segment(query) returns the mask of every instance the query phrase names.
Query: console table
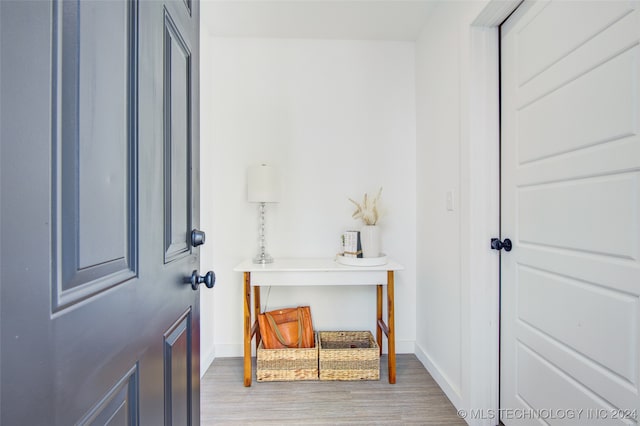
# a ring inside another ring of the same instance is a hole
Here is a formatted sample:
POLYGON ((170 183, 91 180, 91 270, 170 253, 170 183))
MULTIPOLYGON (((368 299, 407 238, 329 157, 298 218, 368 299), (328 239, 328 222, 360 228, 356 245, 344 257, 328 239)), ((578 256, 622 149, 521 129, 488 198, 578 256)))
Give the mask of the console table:
POLYGON ((260 343, 260 335, 257 317, 260 312, 260 286, 332 286, 375 285, 377 289, 376 339, 382 354, 382 336, 384 332, 388 342, 388 363, 389 383, 393 385, 396 381, 395 335, 394 312, 394 271, 403 270, 403 266, 390 260, 386 264, 378 266, 349 266, 339 263, 333 259, 321 258, 284 258, 267 265, 255 264, 249 259, 234 267, 234 271, 243 273, 244 289, 244 386, 252 386, 251 340, 256 336, 256 349, 260 343), (386 284, 387 290, 387 321, 383 321, 383 288, 386 284), (251 306, 252 291, 253 293, 253 316, 251 306))

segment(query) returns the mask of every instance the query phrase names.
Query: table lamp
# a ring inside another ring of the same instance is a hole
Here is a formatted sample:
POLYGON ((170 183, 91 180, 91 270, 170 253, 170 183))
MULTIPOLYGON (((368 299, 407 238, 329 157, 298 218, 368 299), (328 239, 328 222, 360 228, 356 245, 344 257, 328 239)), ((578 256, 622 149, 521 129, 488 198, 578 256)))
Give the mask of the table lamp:
POLYGON ((273 263, 273 258, 266 252, 265 239, 265 207, 266 203, 274 203, 279 201, 279 186, 278 177, 275 169, 262 163, 261 165, 248 168, 247 193, 249 202, 259 203, 260 215, 259 240, 260 245, 258 254, 253 260, 254 263, 261 264, 273 263))

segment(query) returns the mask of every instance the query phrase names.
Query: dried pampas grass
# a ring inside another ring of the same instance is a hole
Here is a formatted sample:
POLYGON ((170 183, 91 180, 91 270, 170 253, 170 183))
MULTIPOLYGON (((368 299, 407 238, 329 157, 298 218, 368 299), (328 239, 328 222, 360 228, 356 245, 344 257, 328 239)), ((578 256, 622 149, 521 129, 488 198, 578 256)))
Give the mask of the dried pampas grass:
POLYGON ((359 203, 350 198, 349 199, 356 207, 356 209, 352 215, 353 219, 361 219, 365 225, 376 225, 379 218, 378 206, 377 206, 381 196, 382 188, 381 187, 375 198, 370 198, 365 192, 364 196, 364 200, 362 204, 359 203))

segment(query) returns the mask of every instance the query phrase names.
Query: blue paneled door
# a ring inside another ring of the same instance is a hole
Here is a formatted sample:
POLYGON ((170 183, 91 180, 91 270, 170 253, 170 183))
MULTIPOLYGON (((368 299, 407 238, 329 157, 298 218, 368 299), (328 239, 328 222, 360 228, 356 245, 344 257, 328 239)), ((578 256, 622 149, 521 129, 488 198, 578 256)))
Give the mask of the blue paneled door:
POLYGON ((199 4, 194 0, 56 0, 0 1, 1 68, 1 166, 0 349, 1 399, 0 424, 7 425, 195 425, 199 424, 199 289, 194 291, 188 279, 199 266, 199 250, 192 242, 192 231, 199 226, 199 62, 199 4))

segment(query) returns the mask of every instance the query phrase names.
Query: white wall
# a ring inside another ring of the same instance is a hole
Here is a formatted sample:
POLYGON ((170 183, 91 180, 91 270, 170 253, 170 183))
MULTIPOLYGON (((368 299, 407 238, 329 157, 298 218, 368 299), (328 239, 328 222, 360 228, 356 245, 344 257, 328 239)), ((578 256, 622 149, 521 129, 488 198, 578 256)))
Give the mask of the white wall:
MULTIPOLYGON (((204 273, 209 270, 213 270, 217 263, 213 261, 216 251, 213 246, 214 238, 214 218, 212 213, 217 203, 213 196, 212 185, 212 178, 214 171, 211 164, 215 154, 211 134, 213 130, 211 116, 211 92, 214 85, 210 75, 213 66, 212 59, 210 38, 207 33, 206 3, 202 3, 202 12, 200 38, 200 164, 201 177, 200 182, 200 229, 204 230, 207 236, 205 244, 200 247, 200 272, 204 273)), ((200 364, 201 376, 205 373, 215 356, 213 336, 216 319, 214 315, 214 306, 219 286, 211 290, 207 289, 200 292, 200 349, 201 357, 200 364)), ((216 269, 217 282, 220 278, 219 273, 216 269)))
MULTIPOLYGON (((210 38, 201 34, 201 222, 209 240, 202 251, 202 270, 215 269, 218 279, 214 292, 202 292, 201 350, 204 370, 215 356, 242 356, 242 274, 231 271, 236 264, 256 254, 257 208, 246 201, 246 168, 262 162, 275 166, 281 173, 283 194, 280 204, 267 205, 267 248, 274 257, 332 257, 338 251, 340 232, 360 226, 351 218, 352 206, 346 198, 360 199, 365 192, 371 193, 384 186, 382 201, 384 214, 381 220, 383 251, 405 266, 405 270, 396 274, 396 345, 398 352, 413 353, 416 328, 416 147, 414 42, 210 38)), ((316 329, 352 329, 375 330, 375 292, 373 287, 321 288, 274 288, 269 292, 263 288, 262 303, 268 302, 268 308, 310 303, 316 329)))
MULTIPOLYGON (((482 277, 470 276, 470 255, 478 250, 469 240, 472 231, 469 227, 470 221, 477 216, 470 211, 471 197, 482 197, 483 193, 473 195, 470 190, 474 177, 470 173, 471 154, 470 135, 470 90, 471 24, 485 6, 485 1, 440 3, 433 10, 416 44, 417 154, 417 250, 416 293, 418 304, 416 335, 416 353, 457 408, 467 407, 474 393, 483 388, 481 383, 471 383, 470 362, 480 348, 472 339, 470 330, 473 326, 469 311, 479 299, 472 297, 482 277), (454 211, 446 209, 446 191, 454 192, 454 211)), ((482 341, 478 345, 491 345, 496 342, 482 341)), ((486 364, 485 369, 494 368, 486 364)))

